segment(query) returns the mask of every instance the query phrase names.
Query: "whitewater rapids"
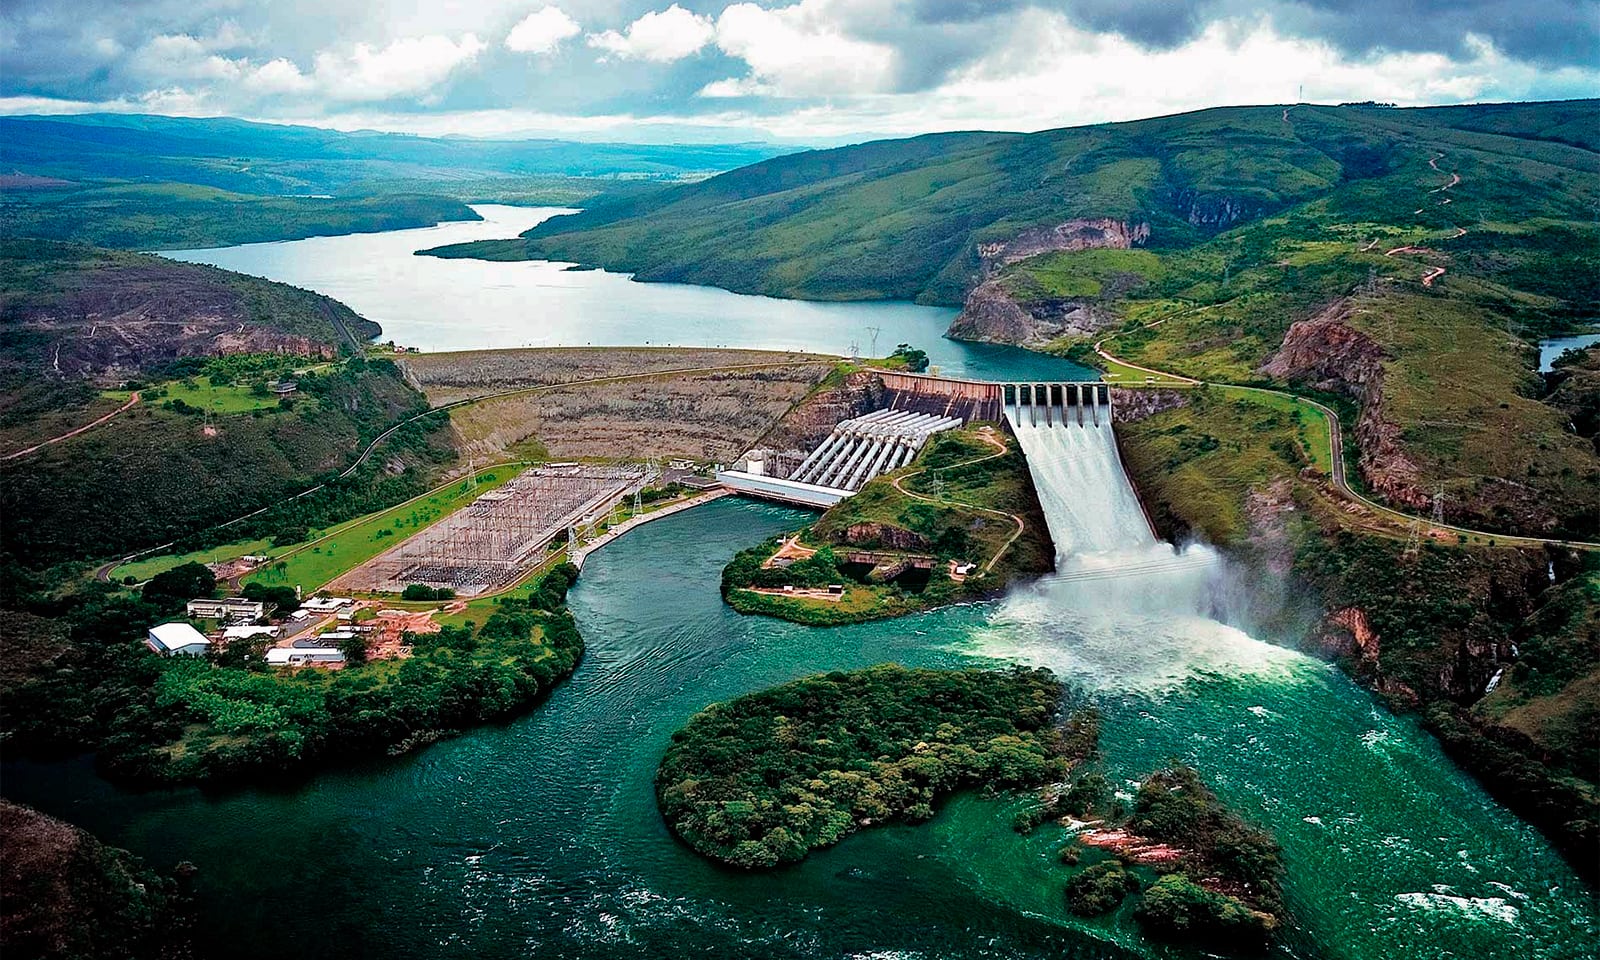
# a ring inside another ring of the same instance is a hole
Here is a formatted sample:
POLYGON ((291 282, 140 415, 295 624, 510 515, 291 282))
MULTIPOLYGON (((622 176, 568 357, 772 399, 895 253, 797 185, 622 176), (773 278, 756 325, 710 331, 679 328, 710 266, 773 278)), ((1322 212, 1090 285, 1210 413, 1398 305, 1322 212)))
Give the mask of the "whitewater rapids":
POLYGON ((1179 548, 1157 539, 1122 468, 1107 411, 1082 423, 1032 424, 1028 415, 1009 415, 1025 454, 1056 551, 1057 572, 1008 596, 980 644, 985 655, 1047 667, 1090 688, 1158 692, 1199 674, 1286 673, 1306 657, 1260 641, 1227 622, 1230 572, 1223 558, 1211 547, 1199 543, 1179 548))

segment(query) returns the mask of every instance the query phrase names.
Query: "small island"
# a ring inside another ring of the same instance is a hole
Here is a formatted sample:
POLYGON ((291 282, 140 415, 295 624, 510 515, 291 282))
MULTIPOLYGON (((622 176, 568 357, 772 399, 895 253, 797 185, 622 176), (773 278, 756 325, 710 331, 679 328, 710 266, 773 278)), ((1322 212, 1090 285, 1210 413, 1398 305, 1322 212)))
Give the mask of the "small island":
POLYGON ((1052 816, 1074 832, 1072 842, 1061 849, 1061 862, 1077 868, 1064 886, 1069 912, 1085 917, 1113 913, 1131 896, 1139 895, 1131 913, 1148 936, 1234 951, 1256 951, 1267 945, 1286 916, 1280 885, 1283 871, 1278 845, 1269 833, 1250 824, 1224 805, 1192 767, 1176 763, 1147 776, 1139 785, 1130 809, 1114 796, 1104 775, 1091 770, 1018 817, 1018 829, 1026 830, 1052 816))
POLYGON ((869 481, 859 492, 830 508, 813 524, 789 536, 776 538, 737 554, 722 572, 722 595, 740 613, 768 615, 819 627, 902 616, 955 602, 996 596, 1016 579, 1053 570, 1053 548, 1018 440, 995 424, 976 424, 936 435, 907 467, 869 481))
POLYGON ((1034 787, 1062 777, 1074 764, 1073 741, 1053 725, 1064 688, 1048 671, 1015 669, 1011 671, 910 669, 888 664, 862 670, 816 675, 709 706, 676 732, 657 772, 656 789, 659 808, 673 833, 703 856, 738 868, 769 868, 803 859, 810 851, 831 846, 862 827, 897 821, 922 821, 933 817, 936 804, 955 791, 975 787, 1034 787))

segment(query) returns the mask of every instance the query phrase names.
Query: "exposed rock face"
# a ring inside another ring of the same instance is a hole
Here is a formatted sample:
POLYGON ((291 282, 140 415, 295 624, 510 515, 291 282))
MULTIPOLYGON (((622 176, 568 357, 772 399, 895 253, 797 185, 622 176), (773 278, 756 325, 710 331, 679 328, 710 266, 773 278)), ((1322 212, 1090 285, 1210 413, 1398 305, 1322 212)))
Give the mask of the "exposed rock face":
POLYGON ((1146 242, 1150 235, 1149 223, 1135 223, 1107 218, 1069 220, 1057 225, 1028 228, 1010 240, 979 244, 978 252, 986 277, 991 276, 1003 266, 1047 252, 1105 248, 1127 249, 1146 242))
POLYGON ((1379 343, 1348 325, 1349 303, 1341 299, 1313 318, 1293 323, 1279 350, 1260 370, 1273 378, 1306 382, 1320 389, 1342 393, 1359 403, 1356 434, 1360 449, 1358 466, 1367 485, 1391 503, 1418 509, 1430 506, 1431 498, 1417 466, 1404 452, 1400 427, 1383 416, 1384 352, 1379 343))
POLYGON ((924 550, 930 547, 928 540, 920 534, 897 526, 876 522, 864 522, 850 525, 844 532, 842 543, 857 546, 904 550, 924 550))
POLYGON ((987 280, 975 287, 967 297, 962 312, 952 323, 947 332, 951 338, 1023 346, 1039 346, 1062 336, 1094 334, 1106 326, 1115 318, 1091 302, 1060 299, 1031 302, 1025 306, 1017 302, 998 280, 987 280))
POLYGON ((1192 225, 1200 227, 1225 228, 1235 223, 1261 214, 1265 212, 1260 206, 1248 207, 1241 201, 1231 197, 1205 196, 1187 190, 1176 193, 1173 200, 1184 212, 1185 219, 1192 225))
POLYGON ((318 359, 335 358, 345 333, 357 339, 371 338, 382 329, 332 300, 282 286, 288 305, 267 307, 251 298, 252 286, 237 287, 209 269, 176 263, 119 266, 69 275, 63 282, 77 285, 55 294, 3 303, 6 320, 27 333, 32 361, 58 375, 96 375, 113 378, 137 375, 143 368, 187 356, 213 356, 237 353, 280 353, 318 359))
POLYGON ((816 391, 793 409, 770 431, 757 442, 758 446, 780 449, 811 450, 831 433, 838 423, 884 407, 886 392, 882 380, 868 371, 850 375, 842 385, 816 391))
POLYGON ((1052 299, 1019 304, 995 278, 1005 266, 1045 253, 1106 248, 1127 249, 1144 243, 1150 236, 1149 224, 1102 218, 1070 220, 1056 225, 1028 228, 1010 240, 978 244, 983 279, 967 296, 962 311, 946 332, 951 338, 1024 346, 1039 346, 1061 336, 1094 334, 1111 322, 1111 316, 1088 300, 1052 299))
POLYGON ((1131 389, 1112 387, 1110 391, 1113 405, 1113 416, 1116 421, 1128 423, 1137 422, 1166 411, 1186 406, 1190 401, 1182 391, 1166 389, 1131 389))

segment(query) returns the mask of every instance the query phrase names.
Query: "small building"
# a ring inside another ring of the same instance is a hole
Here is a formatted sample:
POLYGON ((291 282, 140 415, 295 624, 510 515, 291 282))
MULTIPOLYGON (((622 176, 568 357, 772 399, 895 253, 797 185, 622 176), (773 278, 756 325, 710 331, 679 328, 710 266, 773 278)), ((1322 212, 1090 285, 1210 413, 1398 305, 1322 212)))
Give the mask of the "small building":
POLYGON ((969 562, 964 562, 955 564, 954 571, 957 576, 967 576, 975 570, 977 564, 969 562))
POLYGON ((281 397, 290 395, 296 392, 298 388, 297 382, 292 379, 280 379, 282 380, 273 381, 268 384, 269 390, 274 394, 281 397))
POLYGON ((169 622, 150 628, 147 633, 146 644, 152 651, 165 656, 204 656, 209 649, 210 641, 192 625, 182 622, 169 622))
POLYGON ((266 650, 266 663, 271 666, 310 666, 340 664, 345 662, 345 655, 341 650, 331 647, 279 647, 266 650))
POLYGON ((279 628, 273 626, 259 625, 237 625, 224 628, 223 637, 227 641, 261 638, 275 638, 279 632, 279 628))
POLYGON ((313 597, 302 601, 301 608, 313 614, 327 615, 332 614, 337 615, 352 608, 354 602, 351 598, 331 597, 313 597))
POLYGON ((692 471, 696 469, 697 465, 695 461, 687 458, 673 458, 669 460, 669 467, 674 470, 685 471, 692 471))
POLYGON ((239 597, 220 599, 195 599, 188 602, 186 608, 187 615, 192 618, 247 622, 261 619, 266 614, 266 606, 264 602, 254 601, 239 597))
POLYGON ((827 587, 827 592, 831 595, 842 595, 844 592, 844 586, 841 584, 829 584, 827 587))

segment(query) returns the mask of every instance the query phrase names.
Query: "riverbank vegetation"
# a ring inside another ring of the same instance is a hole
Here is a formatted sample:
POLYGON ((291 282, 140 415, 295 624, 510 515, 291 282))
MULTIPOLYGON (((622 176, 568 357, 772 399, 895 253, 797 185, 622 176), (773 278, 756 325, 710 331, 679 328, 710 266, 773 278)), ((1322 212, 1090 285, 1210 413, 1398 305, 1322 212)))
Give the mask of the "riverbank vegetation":
POLYGON ((1592 879, 1600 859, 1600 794, 1593 717, 1600 714, 1600 644, 1593 558, 1558 547, 1510 547, 1479 539, 1422 533, 1412 545, 1406 531, 1335 496, 1304 470, 1310 465, 1296 435, 1303 421, 1213 389, 1156 394, 1143 412, 1126 405, 1117 429, 1131 477, 1164 534, 1176 540, 1198 535, 1221 546, 1245 569, 1262 572, 1251 592, 1252 619, 1273 635, 1302 638, 1306 650, 1337 662, 1396 709, 1416 711, 1457 761, 1502 801, 1543 831, 1581 874, 1592 879))
POLYGON ((926 670, 884 665, 862 670, 817 675, 709 706, 675 734, 655 777, 658 805, 675 835, 704 856, 742 868, 766 868, 801 860, 812 850, 831 846, 861 827, 890 822, 929 820, 940 802, 954 791, 973 788, 1003 789, 1037 785, 1061 774, 1072 763, 1051 723, 1062 695, 1061 685, 1045 671, 926 670))
POLYGON ((503 598, 481 624, 469 622, 410 637, 411 655, 402 659, 351 663, 338 670, 274 670, 248 651, 224 651, 210 658, 155 656, 141 642, 149 625, 182 615, 184 599, 195 594, 193 583, 168 591, 160 583, 185 569, 165 572, 134 594, 107 584, 90 584, 71 597, 35 598, 36 612, 53 614, 53 623, 25 613, 5 614, 6 649, 30 630, 44 629, 52 640, 41 647, 34 641, 34 667, 8 675, 0 721, 8 751, 39 753, 95 750, 99 768, 112 777, 148 783, 234 780, 294 772, 342 758, 404 752, 474 725, 507 719, 532 707, 575 668, 584 645, 564 600, 577 568, 562 564, 543 576, 527 598, 503 598))
POLYGON ((853 496, 828 509, 818 521, 791 537, 775 539, 738 553, 723 571, 722 592, 726 601, 740 613, 769 615, 812 625, 832 625, 898 616, 966 599, 994 596, 1018 579, 1053 569, 1053 549, 1021 448, 1013 436, 988 424, 937 433, 907 468, 871 480, 853 496), (785 587, 818 592, 822 595, 787 593, 785 587), (829 585, 844 587, 841 594, 828 595, 829 585), (971 565, 965 573, 956 573, 957 565, 971 565))

